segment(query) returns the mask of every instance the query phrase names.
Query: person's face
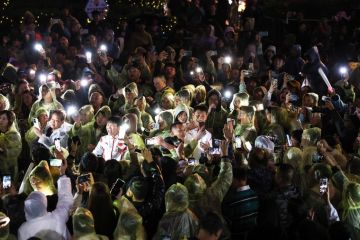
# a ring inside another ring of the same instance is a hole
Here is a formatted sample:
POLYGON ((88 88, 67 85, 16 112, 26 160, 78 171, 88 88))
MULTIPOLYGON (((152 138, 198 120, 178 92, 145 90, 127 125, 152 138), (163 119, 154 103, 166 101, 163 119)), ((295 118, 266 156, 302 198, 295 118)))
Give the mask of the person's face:
POLYGON ((176 75, 176 69, 173 67, 167 67, 165 70, 165 74, 166 78, 174 78, 176 75))
POLYGON ((47 114, 42 114, 38 116, 38 120, 41 126, 45 126, 48 121, 49 118, 47 114))
POLYGON ((255 92, 254 90, 253 99, 255 100, 262 101, 264 97, 264 95, 262 91, 260 90, 256 90, 255 92))
POLYGON ((64 122, 65 121, 61 120, 60 116, 57 115, 59 114, 52 114, 50 121, 50 127, 54 130, 59 129, 62 125, 64 122))
POLYGON ((67 38, 65 37, 61 37, 59 41, 61 47, 65 49, 67 49, 69 45, 69 42, 67 38))
POLYGON ((171 109, 173 108, 173 104, 172 100, 168 97, 163 97, 161 100, 161 107, 165 110, 171 109))
POLYGON ((303 106, 304 105, 306 107, 313 107, 315 104, 314 99, 310 96, 305 95, 304 98, 303 106))
POLYGON ((197 110, 196 112, 195 110, 194 116, 194 120, 199 123, 199 122, 204 123, 206 122, 207 118, 207 112, 203 111, 201 111, 197 110))
POLYGON ((282 59, 277 58, 274 60, 274 65, 275 69, 280 69, 282 66, 283 68, 284 62, 282 59))
POLYGON ((248 124, 250 121, 248 116, 246 112, 240 110, 238 114, 238 119, 241 123, 242 124, 248 124))
POLYGON ((185 137, 186 131, 185 133, 185 128, 184 124, 178 124, 172 128, 172 131, 173 135, 180 139, 184 139, 185 137))
POLYGON ((31 94, 29 93, 25 93, 27 94, 23 94, 23 99, 22 99, 24 104, 27 106, 31 106, 33 103, 33 98, 31 94))
POLYGON ((90 115, 83 111, 82 110, 79 114, 81 123, 84 124, 85 124, 90 121, 89 117, 90 115))
POLYGON ((96 48, 97 46, 97 40, 95 36, 93 35, 92 34, 89 38, 89 43, 92 48, 96 48))
POLYGON ((44 40, 45 46, 51 46, 52 44, 52 37, 50 36, 46 36, 44 40))
POLYGON ((28 82, 20 84, 18 90, 18 94, 21 94, 26 91, 30 90, 29 83, 28 82))
POLYGON ((109 122, 106 124, 106 128, 108 135, 110 135, 114 137, 119 133, 119 126, 115 123, 109 122))
POLYGON ((140 100, 137 100, 136 103, 136 105, 140 111, 144 111, 146 106, 145 105, 144 101, 140 100))
POLYGON ((187 113, 184 111, 183 111, 179 114, 178 114, 177 118, 179 122, 184 123, 186 123, 188 119, 187 113))
POLYGON ((138 83, 141 75, 141 73, 139 69, 133 67, 131 68, 130 68, 128 72, 128 76, 129 80, 134 82, 137 83, 138 83))
POLYGON ((95 92, 91 95, 90 99, 90 103, 96 108, 100 107, 101 106, 103 102, 103 98, 101 94, 97 92, 95 92))
POLYGON ((231 79, 235 81, 240 79, 240 73, 239 69, 232 69, 231 72, 231 79))
POLYGON ((0 114, 0 129, 8 129, 9 127, 9 119, 8 119, 6 114, 2 114, 1 116, 0 114))
POLYGON ((107 125, 107 118, 101 113, 99 113, 96 118, 96 122, 98 126, 102 127, 107 125))
POLYGON ((210 95, 208 102, 209 106, 212 105, 218 106, 219 102, 219 100, 217 96, 216 95, 212 95, 211 97, 210 95))
POLYGON ((165 86, 166 88, 166 84, 164 80, 160 78, 154 78, 154 82, 153 80, 154 86, 156 91, 161 91, 165 86))
POLYGON ((241 106, 241 99, 237 97, 236 99, 235 97, 234 103, 234 107, 235 109, 239 109, 241 106))
POLYGON ((51 91, 48 87, 44 86, 42 88, 42 95, 43 99, 47 98, 47 99, 51 98, 51 91))
POLYGON ((285 102, 286 100, 286 95, 291 92, 287 89, 284 89, 280 94, 280 100, 281 102, 285 102))
POLYGON ((125 91, 125 95, 126 99, 129 103, 133 103, 135 96, 135 94, 130 91, 125 91))

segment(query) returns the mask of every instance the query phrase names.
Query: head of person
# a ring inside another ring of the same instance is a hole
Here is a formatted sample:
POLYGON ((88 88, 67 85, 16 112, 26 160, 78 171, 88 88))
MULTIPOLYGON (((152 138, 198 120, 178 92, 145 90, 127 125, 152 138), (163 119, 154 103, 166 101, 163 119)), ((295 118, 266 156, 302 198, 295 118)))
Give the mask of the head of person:
POLYGON ((79 110, 79 112, 80 120, 83 125, 91 121, 94 117, 94 107, 93 109, 92 105, 83 105, 79 110))
POLYGON ((126 102, 130 103, 132 104, 137 96, 138 96, 138 89, 136 83, 133 82, 129 84, 125 87, 125 98, 126 102))
POLYGON ((108 120, 111 116, 111 109, 107 106, 102 106, 97 112, 94 117, 95 117, 96 125, 100 127, 102 127, 106 126, 108 120))
POLYGON ((74 238, 77 239, 89 237, 96 234, 94 226, 94 220, 93 215, 90 210, 87 209, 82 207, 78 207, 74 213, 73 215, 73 219, 72 223, 73 223, 74 234, 74 238))
POLYGON ((146 100, 144 96, 136 98, 134 103, 137 108, 138 108, 140 112, 144 112, 146 107, 146 100))
POLYGON ((208 116, 208 107, 206 105, 202 104, 195 106, 194 109, 193 119, 198 123, 203 124, 205 124, 206 121, 208 116))
POLYGON ((195 173, 186 178, 184 184, 188 191, 190 201, 191 200, 197 200, 201 198, 205 192, 207 188, 206 182, 204 180, 199 174, 195 173))
POLYGON ((117 136, 119 133, 120 128, 121 124, 121 119, 119 117, 113 116, 109 118, 106 125, 106 129, 108 134, 109 135, 113 137, 117 136))
POLYGON ((170 111, 164 111, 159 114, 159 115, 155 117, 156 121, 157 122, 158 122, 160 126, 160 130, 168 129, 169 130, 171 126, 174 121, 174 117, 172 112, 170 111))
POLYGON ((238 120, 239 120, 241 124, 253 124, 254 122, 255 112, 254 107, 250 106, 242 106, 241 108, 240 106, 240 111, 238 113, 238 120))
POLYGON ((117 179, 122 177, 122 168, 119 162, 113 159, 105 162, 104 171, 104 176, 106 177, 109 188, 115 183, 117 179))
POLYGON ((129 186, 126 192, 126 196, 130 198, 134 202, 143 202, 145 199, 149 190, 149 186, 148 183, 144 177, 135 176, 137 177, 133 177, 130 181, 129 186))
POLYGON ((262 101, 263 101, 263 100, 267 93, 267 89, 263 86, 258 86, 260 87, 256 87, 253 92, 253 100, 262 101))
POLYGON ((217 111, 220 110, 221 104, 221 93, 215 89, 213 89, 209 91, 206 99, 206 103, 209 107, 211 106, 215 106, 217 111))
POLYGON ((142 222, 144 222, 143 221, 142 217, 138 214, 136 210, 129 210, 121 213, 121 217, 120 218, 116 230, 115 228, 114 237, 116 239, 125 239, 132 240, 141 239, 145 239, 145 234, 142 222))
POLYGON ((233 189, 237 189, 240 187, 246 186, 247 184, 247 178, 248 170, 246 166, 240 166, 242 167, 234 168, 233 171, 233 176, 232 187, 233 189))
POLYGON ((33 104, 37 99, 36 95, 32 92, 29 90, 24 90, 26 91, 22 92, 21 97, 21 101, 23 105, 24 106, 25 106, 30 109, 33 104))
POLYGON ((291 164, 281 164, 278 168, 275 177, 275 181, 278 187, 283 187, 292 184, 293 182, 294 175, 295 171, 291 164))
POLYGON ((55 188, 53 180, 48 163, 44 160, 43 159, 30 173, 29 178, 29 182, 33 190, 41 192, 45 195, 51 195, 55 193, 55 188))
POLYGON ((314 107, 318 105, 318 98, 319 98, 318 94, 314 93, 308 93, 304 95, 302 100, 304 101, 302 102, 304 107, 314 107))
POLYGON ((96 182, 92 185, 89 197, 88 204, 87 206, 93 215, 94 219, 96 232, 102 231, 106 231, 106 229, 115 229, 116 225, 116 218, 109 188, 105 183, 101 182, 96 182))
POLYGON ((174 110, 174 114, 175 122, 185 123, 188 122, 189 118, 189 112, 188 107, 184 104, 178 104, 174 110))
POLYGON ((154 77, 153 82, 155 89, 157 92, 161 91, 167 86, 165 77, 162 75, 154 77))
POLYGON ((61 128, 61 127, 64 123, 65 119, 65 115, 64 111, 60 110, 55 110, 53 111, 52 111, 49 122, 50 122, 50 127, 54 130, 61 128))
POLYGON ((130 82, 139 83, 141 82, 141 71, 140 67, 137 63, 133 63, 133 64, 129 66, 128 70, 127 74, 128 72, 128 78, 130 82))
POLYGON ((209 212, 205 214, 205 215, 200 221, 199 231, 197 237, 197 239, 202 240, 216 240, 220 239, 221 235, 224 230, 224 225, 220 217, 220 216, 213 212, 209 212))
POLYGON ((5 132, 6 132, 10 129, 14 122, 16 118, 15 113, 11 111, 7 110, 2 110, 4 111, 0 111, 0 131, 4 133, 5 132))
POLYGON ((171 185, 165 194, 165 202, 166 212, 177 213, 182 213, 186 211, 189 205, 189 199, 188 192, 187 188, 183 185, 179 183, 178 183, 171 185))
POLYGON ((309 128, 304 130, 302 134, 301 145, 302 147, 311 146, 316 146, 316 143, 320 140, 321 136, 321 129, 316 127, 312 128, 309 128))
POLYGON ((206 89, 204 85, 200 85, 195 88, 194 96, 195 102, 195 103, 199 104, 205 102, 206 96, 206 89))
POLYGON ((176 93, 174 97, 175 105, 176 106, 177 106, 182 103, 183 104, 190 106, 191 102, 191 95, 188 89, 182 89, 177 92, 176 93))
POLYGON ((279 70, 280 69, 284 66, 285 62, 284 57, 280 55, 278 55, 274 57, 274 63, 273 61, 274 68, 275 70, 279 70))
POLYGON ((176 65, 173 63, 168 62, 168 63, 165 64, 165 78, 168 79, 174 79, 176 76, 176 65))
POLYGON ((45 84, 40 87, 40 93, 41 93, 40 95, 43 100, 48 101, 52 101, 53 99, 53 95, 52 95, 53 93, 52 92, 53 90, 49 88, 46 84, 45 84))
MULTIPOLYGON (((127 132, 128 134, 132 133, 136 133, 138 129, 138 116, 134 113, 129 113, 125 115, 122 120, 123 124, 125 123, 129 124, 127 132)), ((122 126, 123 128, 123 125, 122 126)))
POLYGON ((268 166, 269 161, 272 160, 272 155, 267 150, 254 147, 250 152, 249 159, 249 166, 252 168, 260 167, 264 167, 268 166))
POLYGON ((233 97, 233 99, 230 105, 230 109, 233 110, 239 110, 241 106, 248 106, 249 104, 249 95, 246 93, 236 93, 233 97))
POLYGON ((182 123, 180 122, 176 122, 171 125, 171 131, 172 135, 177 137, 178 139, 182 139, 182 141, 185 137, 186 133, 185 125, 182 123))
POLYGON ((105 100, 104 101, 104 97, 100 92, 96 91, 92 93, 91 92, 89 99, 90 104, 92 105, 94 109, 98 109, 103 105, 105 100))
POLYGON ((10 102, 9 102, 8 98, 1 94, 0 95, 0 111, 7 110, 9 110, 10 106, 10 102))
POLYGON ((171 93, 166 93, 162 95, 160 104, 161 108, 165 110, 169 110, 174 108, 174 95, 171 93))
POLYGON ((86 173, 92 172, 93 173, 97 172, 99 168, 99 159, 91 152, 87 152, 81 157, 79 167, 79 171, 81 174, 86 173))

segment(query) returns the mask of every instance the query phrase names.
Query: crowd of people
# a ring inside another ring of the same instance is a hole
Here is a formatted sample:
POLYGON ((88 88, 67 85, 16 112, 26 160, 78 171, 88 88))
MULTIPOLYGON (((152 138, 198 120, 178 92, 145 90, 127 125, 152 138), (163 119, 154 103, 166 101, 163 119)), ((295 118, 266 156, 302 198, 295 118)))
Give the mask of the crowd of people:
POLYGON ((266 18, 259 2, 247 0, 245 10, 243 1, 167 1, 167 14, 178 18, 171 33, 164 36, 157 18, 140 17, 133 19, 122 18, 118 25, 111 24, 106 17, 111 8, 105 1, 90 0, 86 8, 91 23, 81 23, 66 6, 44 26, 37 26, 35 17, 30 11, 26 12, 21 23, 10 31, 1 33, 0 60, 0 177, 0 239, 201 239, 229 239, 360 240, 360 101, 359 26, 355 17, 343 11, 334 18, 322 19, 314 23, 305 21, 303 12, 289 12, 282 23, 283 35, 275 36, 271 29, 264 29, 266 18))

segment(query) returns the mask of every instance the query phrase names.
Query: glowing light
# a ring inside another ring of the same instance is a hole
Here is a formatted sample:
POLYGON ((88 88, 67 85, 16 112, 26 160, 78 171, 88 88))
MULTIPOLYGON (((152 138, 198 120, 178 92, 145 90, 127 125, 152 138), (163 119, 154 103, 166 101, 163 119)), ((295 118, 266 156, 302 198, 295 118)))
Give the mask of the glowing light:
POLYGON ((41 84, 45 84, 47 80, 47 75, 45 74, 41 74, 40 73, 39 78, 41 84))
POLYGON ((89 83, 87 79, 82 79, 80 80, 80 84, 83 88, 84 87, 88 86, 89 83))
POLYGON ((225 98, 229 98, 227 99, 231 98, 232 94, 232 92, 228 90, 227 89, 224 93, 225 98))
POLYGON ((103 45, 100 45, 99 49, 101 50, 99 51, 103 51, 106 52, 107 50, 107 46, 105 44, 101 44, 103 45))
POLYGON ((42 52, 44 50, 42 45, 39 43, 37 43, 34 45, 34 49, 39 52, 42 52))
POLYGON ((162 110, 158 107, 154 109, 154 113, 157 114, 159 114, 161 111, 162 110))
POLYGON ((340 67, 339 70, 340 74, 343 75, 347 73, 348 71, 348 69, 347 68, 343 66, 344 67, 340 67))
POLYGON ((69 106, 67 109, 67 115, 70 116, 74 115, 78 110, 77 107, 73 106, 69 106))
POLYGON ((224 59, 224 63, 229 64, 232 62, 232 58, 229 56, 225 56, 224 59))
POLYGON ((197 67, 195 71, 197 72, 195 73, 201 73, 203 71, 201 67, 197 67))

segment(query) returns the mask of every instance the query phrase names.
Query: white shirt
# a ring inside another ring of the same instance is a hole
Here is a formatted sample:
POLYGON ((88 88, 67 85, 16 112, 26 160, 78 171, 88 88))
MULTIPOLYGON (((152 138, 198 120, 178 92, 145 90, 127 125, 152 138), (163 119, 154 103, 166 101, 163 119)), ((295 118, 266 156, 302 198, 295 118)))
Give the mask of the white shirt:
POLYGON ((105 136, 101 137, 93 152, 94 155, 103 157, 106 161, 112 159, 121 160, 127 149, 127 146, 125 145, 123 140, 118 138, 118 136, 114 137, 113 138, 110 134, 105 136))
POLYGON ((27 216, 27 221, 21 225, 18 231, 18 240, 24 240, 34 236, 39 237, 44 240, 46 235, 46 239, 72 239, 67 229, 66 224, 69 217, 69 211, 73 203, 73 197, 71 191, 71 183, 69 177, 60 177, 58 181, 58 200, 56 208, 53 212, 48 212, 44 215, 40 217, 30 219, 29 220, 27 216))
MULTIPOLYGON (((50 147, 53 145, 56 138, 60 138, 60 146, 66 149, 68 148, 68 139, 69 137, 68 132, 71 130, 72 126, 72 125, 66 122, 64 122, 61 127, 53 131, 49 137, 48 137, 44 134, 39 138, 38 142, 48 147, 50 147)), ((44 131, 46 134, 47 130, 51 127, 47 126, 44 131)))
MULTIPOLYGON (((196 147, 193 152, 191 156, 198 160, 199 160, 201 156, 201 153, 204 153, 204 149, 201 147, 201 143, 209 144, 211 148, 212 146, 212 135, 209 131, 205 130, 206 133, 200 138, 198 142, 196 147)), ((198 129, 193 129, 189 131, 186 134, 184 143, 187 144, 191 142, 196 136, 198 132, 198 129)))

